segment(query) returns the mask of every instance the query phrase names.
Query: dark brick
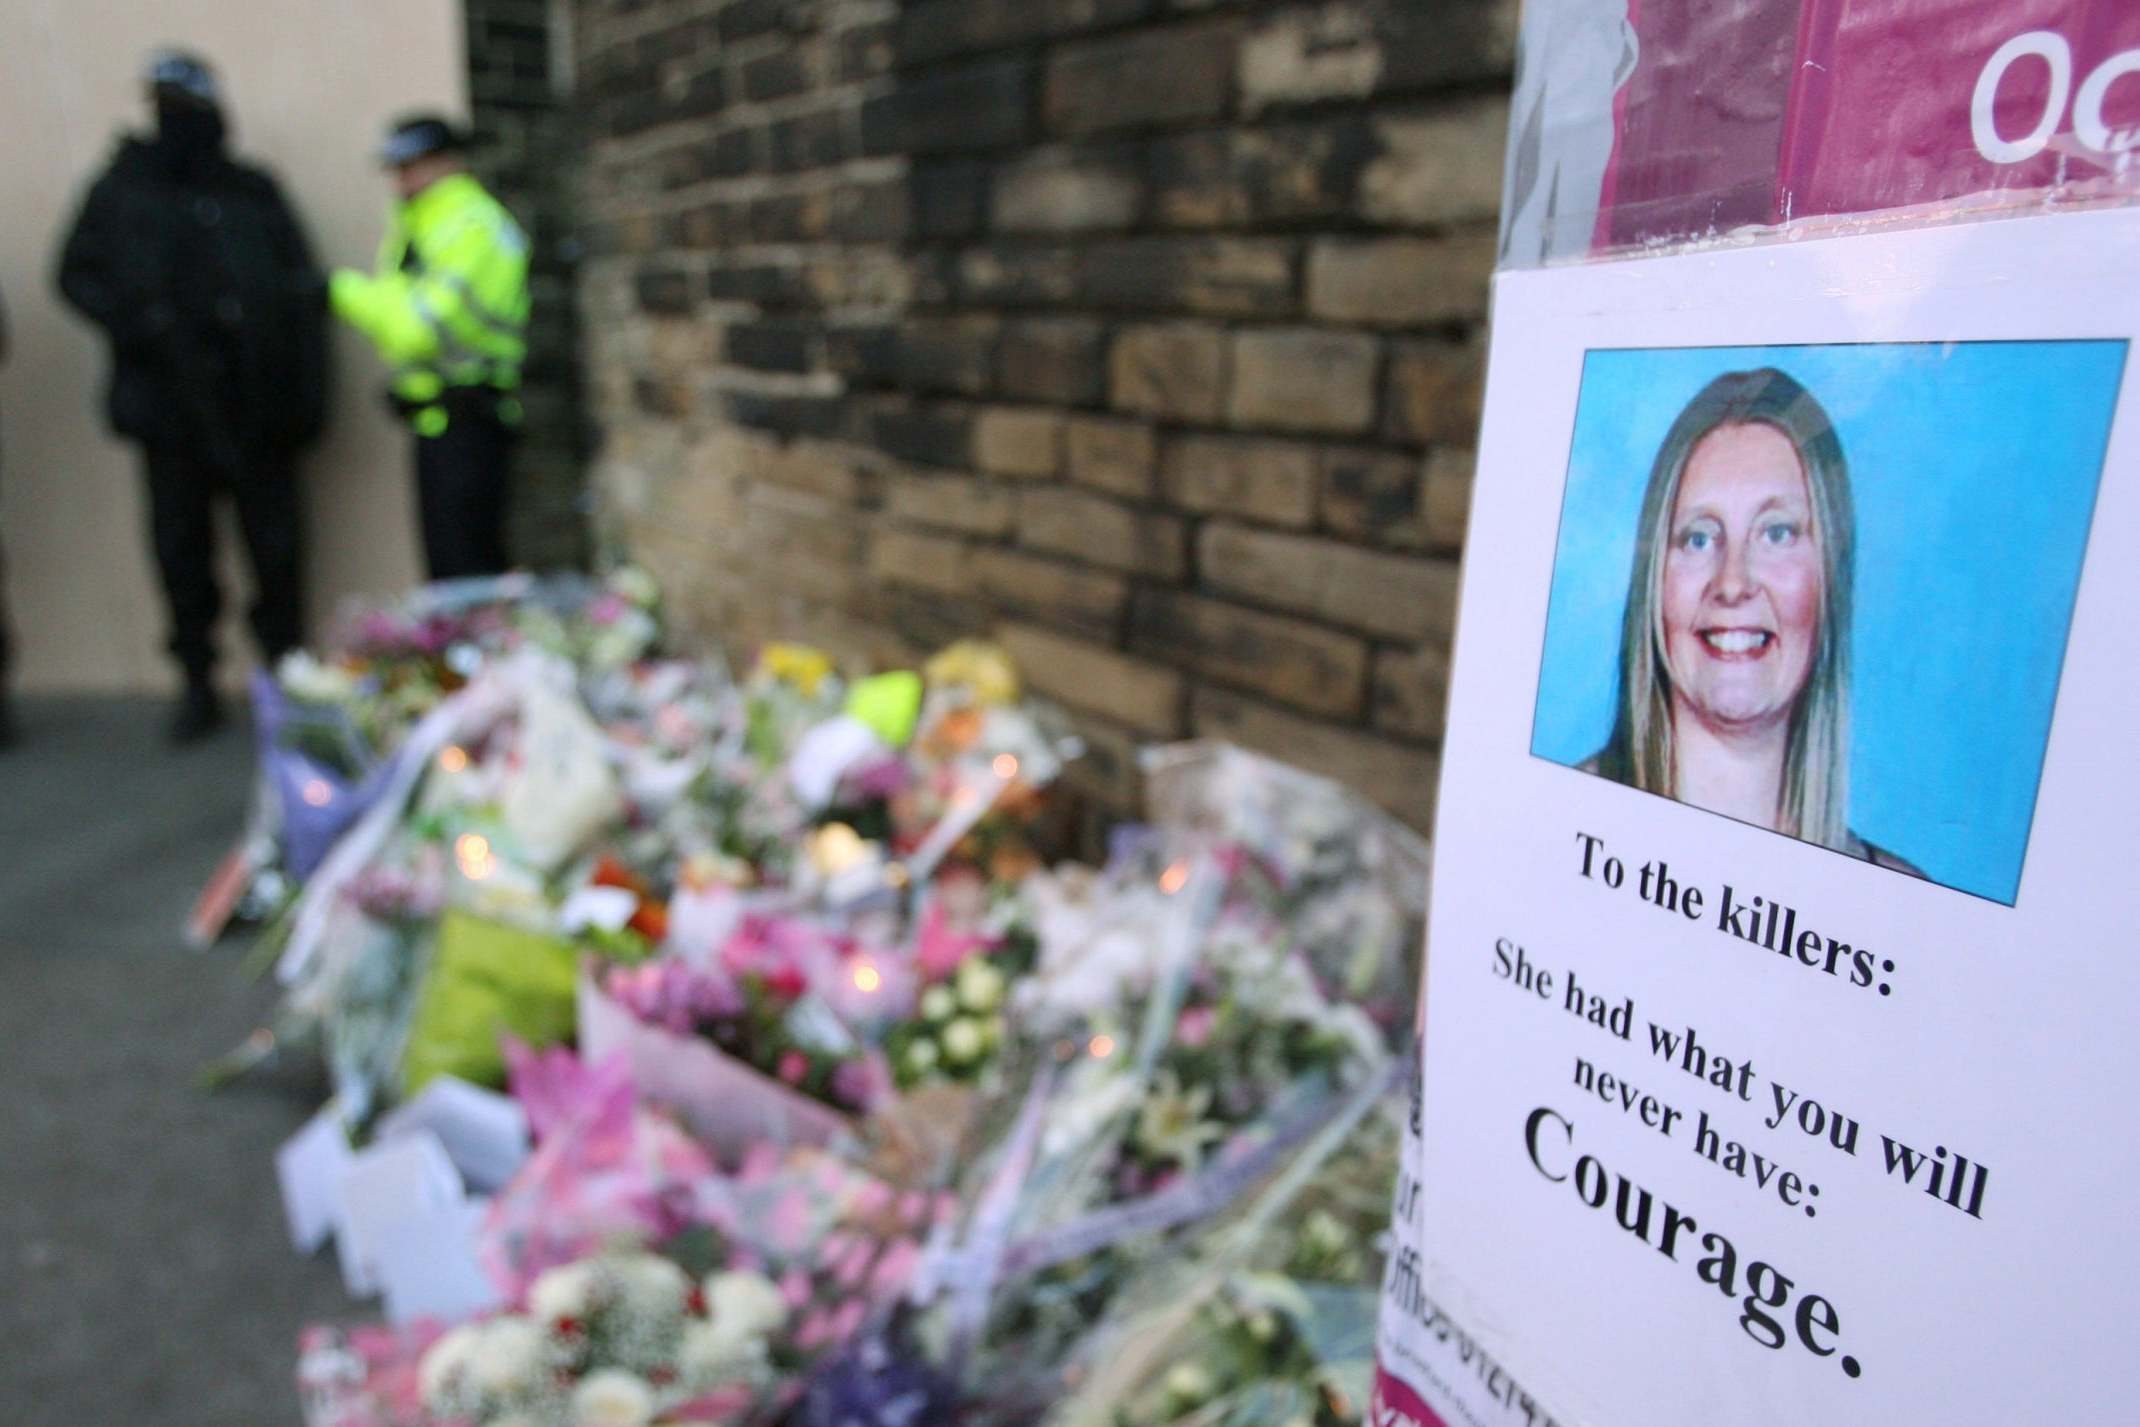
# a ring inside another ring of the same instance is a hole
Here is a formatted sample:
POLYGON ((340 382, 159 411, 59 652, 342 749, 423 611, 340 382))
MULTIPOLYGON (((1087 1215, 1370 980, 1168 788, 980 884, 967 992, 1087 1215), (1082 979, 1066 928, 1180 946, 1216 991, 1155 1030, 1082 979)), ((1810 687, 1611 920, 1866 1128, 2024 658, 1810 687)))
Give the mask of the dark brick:
POLYGON ((896 26, 888 20, 855 26, 843 32, 839 39, 839 78, 846 82, 870 78, 890 70, 894 62, 896 26))
POLYGON ((838 110, 822 110, 770 125, 771 166, 777 171, 792 171, 829 166, 843 161, 848 155, 844 115, 838 110))
POLYGON ((751 61, 744 66, 742 75, 744 96, 750 100, 763 102, 802 92, 809 87, 810 77, 801 57, 793 48, 785 48, 751 61))
POLYGON ((1148 15, 1153 0, 919 0, 906 8, 899 25, 897 49, 900 64, 917 65, 960 54, 1001 48, 1078 31, 1132 22, 1148 15))
POLYGON ((752 214, 748 203, 712 202, 673 216, 673 229, 667 239, 679 247, 703 249, 723 247, 749 237, 752 214))
POLYGON ((642 268, 635 278, 635 292, 639 308, 645 312, 666 315, 680 315, 690 311, 695 301, 694 284, 689 273, 679 269, 660 267, 642 268))
POLYGON ((968 250, 958 261, 958 293, 963 302, 975 306, 1009 307, 1058 304, 1072 300, 1078 288, 1079 252, 1069 247, 998 246, 968 250))
POLYGON ((845 402, 838 397, 754 392, 729 392, 726 399, 729 416, 736 424, 790 436, 802 435, 826 437, 844 433, 848 413, 845 402))
POLYGON ((674 420, 687 418, 692 414, 694 403, 689 383, 673 378, 659 378, 643 375, 635 377, 633 385, 634 402, 642 410, 651 415, 674 420))
POLYGON ((730 326, 726 334, 727 361, 738 365, 764 370, 801 373, 812 369, 818 329, 816 324, 792 319, 776 319, 730 326))
POLYGON ((936 74, 865 102, 862 114, 864 149, 871 154, 924 154, 981 150, 1020 144, 1029 136, 1031 73, 1023 60, 1007 60, 968 66, 936 74))
POLYGON ((999 350, 999 390, 1008 397, 1073 406, 1096 404, 1104 393, 1106 374, 1106 344, 1104 328, 1089 318, 1015 320, 1005 326, 999 350))
POLYGON ((667 118, 671 120, 701 119, 717 113, 727 105, 728 97, 724 73, 718 68, 706 70, 693 76, 680 87, 671 86, 667 96, 667 118))
POLYGON ((823 191, 774 195, 758 199, 750 205, 750 232, 755 241, 771 243, 791 243, 817 240, 829 233, 832 214, 832 195, 823 191))
POLYGON ((1427 543, 1425 479, 1418 458, 1371 448, 1346 448, 1326 451, 1322 464, 1320 510, 1321 525, 1334 532, 1412 548, 1427 543))
POLYGON ((1381 94, 1438 87, 1456 83, 1505 78, 1513 68, 1517 15, 1515 0, 1469 0, 1465 3, 1427 7, 1401 4, 1378 7, 1373 18, 1374 33, 1384 58, 1374 91, 1381 94))
POLYGON ((1268 238, 1128 238, 1096 245, 1085 254, 1079 282, 1079 296, 1093 305, 1133 311, 1178 310, 1232 316, 1281 316, 1296 308, 1293 249, 1289 242, 1268 238))
POLYGON ((910 178, 913 236, 924 239, 965 238, 979 231, 987 220, 989 184, 985 165, 968 159, 915 164, 910 178))
POLYGON ((874 183, 844 185, 833 192, 832 236, 854 242, 892 242, 904 237, 908 231, 909 215, 908 185, 904 180, 892 179, 874 183))
POLYGON ((868 425, 870 440, 877 448, 899 459, 930 465, 961 466, 969 459, 971 420, 966 412, 954 408, 901 406, 878 410, 871 415, 868 425))
POLYGON ((757 137, 758 131, 748 126, 721 131, 702 149, 701 176, 707 178, 733 178, 749 173, 759 163, 757 137))
POLYGON ((1172 136, 1154 140, 1150 146, 1148 178, 1152 216, 1160 226, 1182 228, 1232 227, 1315 221, 1342 221, 1354 216, 1361 177, 1381 150, 1373 126, 1363 116, 1349 115, 1318 122, 1172 136))
POLYGON ((1129 649, 1218 681, 1256 690, 1313 712, 1342 717, 1357 715, 1363 706, 1370 650, 1364 641, 1307 622, 1165 589, 1144 589, 1133 596, 1129 616, 1129 649))
POLYGON ((1210 120, 1222 116, 1230 108, 1241 30, 1233 21, 1223 20, 1066 46, 1049 58, 1044 99, 1044 120, 1051 132, 1074 135, 1210 120))
POLYGON ((785 23, 787 14, 793 7, 793 0, 734 0, 717 14, 715 22, 720 40, 726 43, 733 43, 781 29, 785 23))
POLYGON ((981 395, 992 387, 999 325, 994 319, 982 317, 937 318, 909 319, 898 331, 896 342, 896 373, 899 383, 912 391, 981 395))

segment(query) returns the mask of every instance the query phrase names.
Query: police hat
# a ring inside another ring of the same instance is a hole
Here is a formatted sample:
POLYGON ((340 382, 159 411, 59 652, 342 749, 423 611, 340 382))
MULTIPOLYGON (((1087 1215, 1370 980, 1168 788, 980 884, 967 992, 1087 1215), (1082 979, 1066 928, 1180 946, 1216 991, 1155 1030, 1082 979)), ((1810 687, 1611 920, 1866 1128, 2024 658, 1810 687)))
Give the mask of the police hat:
POLYGON ((442 116, 427 113, 401 117, 390 126, 378 156, 384 166, 398 168, 436 154, 460 151, 467 146, 465 136, 442 116))
POLYGON ((172 92, 212 106, 219 102, 219 89, 214 73, 205 61, 196 55, 174 48, 165 48, 152 52, 143 75, 146 84, 153 89, 172 92))

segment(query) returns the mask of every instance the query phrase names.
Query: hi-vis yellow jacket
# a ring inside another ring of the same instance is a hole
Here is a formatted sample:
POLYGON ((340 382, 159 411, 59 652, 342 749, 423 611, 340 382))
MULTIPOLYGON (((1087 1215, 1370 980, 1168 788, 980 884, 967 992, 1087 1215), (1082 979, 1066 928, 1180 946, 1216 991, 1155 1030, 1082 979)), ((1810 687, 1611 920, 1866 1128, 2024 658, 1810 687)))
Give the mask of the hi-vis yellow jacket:
POLYGON ((392 394, 418 435, 442 435, 449 422, 444 398, 450 387, 494 388, 507 421, 518 421, 517 392, 525 356, 529 306, 527 238, 508 211, 468 174, 452 174, 435 181, 399 208, 381 243, 375 274, 340 269, 330 279, 332 309, 368 337, 393 369, 392 394))

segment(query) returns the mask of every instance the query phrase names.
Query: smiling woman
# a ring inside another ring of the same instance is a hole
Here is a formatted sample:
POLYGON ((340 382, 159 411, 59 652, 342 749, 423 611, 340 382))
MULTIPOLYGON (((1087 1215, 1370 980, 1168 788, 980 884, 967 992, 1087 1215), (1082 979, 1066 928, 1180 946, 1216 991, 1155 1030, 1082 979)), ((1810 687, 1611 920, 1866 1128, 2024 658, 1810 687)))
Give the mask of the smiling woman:
POLYGON ((1804 386, 1780 370, 1766 368, 1722 374, 1701 390, 1675 420, 1655 458, 1645 490, 1620 642, 1619 698, 1612 734, 1587 771, 1906 872, 1917 869, 1860 839, 1848 826, 1849 692, 1855 522, 1846 459, 1829 414, 1804 386))

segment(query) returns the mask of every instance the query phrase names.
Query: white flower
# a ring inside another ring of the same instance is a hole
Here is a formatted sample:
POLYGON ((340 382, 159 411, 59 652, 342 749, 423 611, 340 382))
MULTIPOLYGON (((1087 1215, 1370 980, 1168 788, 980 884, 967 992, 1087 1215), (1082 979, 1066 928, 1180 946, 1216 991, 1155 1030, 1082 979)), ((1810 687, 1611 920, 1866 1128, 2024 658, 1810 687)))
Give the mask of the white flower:
POLYGON ((705 1282, 704 1291, 711 1319, 749 1337, 764 1337, 786 1323, 788 1315, 787 1301, 776 1284, 763 1275, 746 1271, 726 1271, 711 1275, 705 1282))
POLYGON ((529 1294, 529 1308, 536 1318, 548 1323, 567 1318, 581 1320, 586 1318, 594 1304, 596 1287, 600 1272, 597 1260, 586 1260, 546 1270, 534 1281, 529 1294))
POLYGON ((588 1375, 574 1391, 571 1402, 571 1420, 575 1427, 646 1427, 651 1422, 655 1407, 654 1395, 646 1383, 633 1374, 615 1369, 603 1369, 588 1375))
POLYGON ((1217 1387, 1207 1369, 1196 1363, 1178 1363, 1168 1371, 1163 1380, 1163 1385, 1167 1393, 1186 1407, 1194 1407, 1207 1401, 1217 1387))
POLYGON ((985 1035, 980 1024, 971 1019, 961 1017, 946 1027, 942 1034, 942 1044, 945 1057, 952 1063, 958 1065, 970 1064, 982 1055, 986 1046, 985 1035))
POLYGON ((285 656, 277 667, 277 676, 285 690, 294 698, 309 703, 342 703, 354 698, 359 689, 358 681, 349 671, 339 666, 323 663, 307 651, 297 650, 285 656))
POLYGON ((1081 1061, 1062 1097, 1050 1108, 1047 1128, 1043 1135, 1043 1148, 1049 1156, 1059 1156, 1083 1146, 1107 1124, 1138 1101, 1138 1089, 1133 1080, 1101 1062, 1087 1058, 1081 1061))
POLYGON ((925 1039, 917 1039, 908 1045, 904 1058, 908 1072, 916 1076, 924 1075, 935 1068, 939 1061, 941 1053, 936 1041, 925 1039))
POLYGON ((435 1342, 421 1360, 418 1377, 419 1391, 427 1408, 441 1415, 456 1415, 464 1381, 470 1370, 482 1330, 478 1324, 464 1324, 451 1330, 435 1342))
POLYGON ((949 987, 939 985, 929 988, 920 998, 919 1009, 923 1018, 933 1023, 938 1023, 948 1020, 957 1012, 957 1001, 949 987))
POLYGON ((724 1321, 694 1321, 686 1327, 678 1352, 678 1364, 684 1379, 699 1391, 754 1377, 767 1361, 764 1340, 724 1321))
POLYGON ((691 1286, 689 1277, 672 1261, 652 1254, 635 1254, 615 1260, 613 1265, 623 1305, 634 1317, 666 1322, 683 1314, 691 1286))
POLYGON ((985 1014, 994 1010, 1001 1003, 1006 983, 1003 974, 988 962, 979 958, 969 958, 957 974, 957 997, 966 1009, 978 1014, 985 1014))
POLYGON ((624 565, 610 572, 607 583, 617 594, 634 604, 644 607, 651 607, 658 601, 660 594, 658 583, 650 573, 637 565, 624 565))
POLYGON ((1200 1085, 1185 1089, 1172 1070, 1161 1072, 1140 1108, 1136 1136, 1137 1146, 1154 1159, 1171 1161, 1186 1169, 1195 1169, 1207 1145, 1224 1137, 1224 1128, 1206 1119, 1213 1096, 1210 1087, 1200 1085))
POLYGON ((473 1386, 487 1396, 504 1400, 524 1395, 538 1387, 547 1365, 547 1336, 544 1328, 533 1320, 515 1315, 498 1318, 483 1327, 475 1348, 469 1376, 473 1386))

